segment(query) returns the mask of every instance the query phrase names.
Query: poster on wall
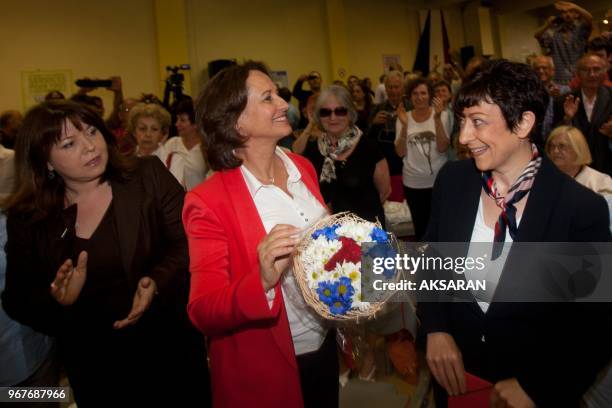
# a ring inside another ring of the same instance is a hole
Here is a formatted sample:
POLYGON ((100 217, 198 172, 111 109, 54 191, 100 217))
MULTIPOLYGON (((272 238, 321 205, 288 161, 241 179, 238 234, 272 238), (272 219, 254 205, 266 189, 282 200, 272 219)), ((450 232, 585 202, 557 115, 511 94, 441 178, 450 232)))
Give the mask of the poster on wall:
POLYGON ((389 72, 389 68, 392 66, 401 66, 400 59, 400 55, 398 54, 394 54, 392 55, 383 55, 383 68, 384 72, 389 72))
POLYGON ((72 70, 37 70, 35 71, 21 71, 22 100, 24 111, 30 107, 43 101, 46 94, 53 90, 59 91, 68 97, 72 91, 72 70))
POLYGON ((285 87, 289 88, 288 76, 287 71, 283 70, 277 70, 273 71, 270 71, 270 76, 273 82, 280 88, 285 87))

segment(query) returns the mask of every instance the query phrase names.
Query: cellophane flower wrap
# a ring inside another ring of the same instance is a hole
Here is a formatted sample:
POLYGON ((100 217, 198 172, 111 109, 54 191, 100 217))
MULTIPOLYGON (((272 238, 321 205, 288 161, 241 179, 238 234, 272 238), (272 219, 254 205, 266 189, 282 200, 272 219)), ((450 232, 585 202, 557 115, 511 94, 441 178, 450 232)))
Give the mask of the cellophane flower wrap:
MULTIPOLYGON (((383 302, 368 303, 362 299, 362 244, 367 243, 383 243, 387 251, 393 252, 397 246, 393 236, 381 228, 380 224, 366 221, 350 213, 341 213, 324 218, 309 229, 298 246, 294 261, 294 274, 307 304, 311 306, 322 316, 330 320, 354 320, 371 317, 381 309, 383 302)), ((395 269, 383 273, 384 279, 394 279, 395 269)), ((387 256, 394 256, 390 252, 387 256)))

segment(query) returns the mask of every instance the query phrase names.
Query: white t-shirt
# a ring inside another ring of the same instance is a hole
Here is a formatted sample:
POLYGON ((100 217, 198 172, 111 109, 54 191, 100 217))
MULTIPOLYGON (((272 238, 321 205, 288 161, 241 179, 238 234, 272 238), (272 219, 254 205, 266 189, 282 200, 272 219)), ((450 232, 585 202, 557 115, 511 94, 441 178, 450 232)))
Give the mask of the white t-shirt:
POLYGON ((172 155, 170 162, 170 167, 172 173, 188 192, 206 179, 207 168, 199 143, 189 150, 185 146, 181 137, 177 136, 169 139, 164 146, 167 155, 165 161, 162 159, 167 166, 168 155, 172 155), (175 155, 181 158, 181 163, 174 165, 175 155))
MULTIPOLYGON (((433 109, 431 115, 425 122, 416 122, 413 117, 412 111, 408 112, 407 137, 407 152, 403 159, 403 184, 409 188, 424 189, 433 187, 434 181, 439 170, 447 160, 447 152, 439 153, 436 147, 436 139, 434 115, 433 109)), ((441 115, 441 119, 447 138, 451 129, 447 129, 448 123, 448 111, 443 111, 441 115)), ((396 121, 396 140, 400 137, 402 124, 398 118, 396 121)))
POLYGON ((384 103, 387 99, 386 89, 384 83, 381 83, 376 87, 375 92, 374 103, 376 104, 380 104, 384 103))

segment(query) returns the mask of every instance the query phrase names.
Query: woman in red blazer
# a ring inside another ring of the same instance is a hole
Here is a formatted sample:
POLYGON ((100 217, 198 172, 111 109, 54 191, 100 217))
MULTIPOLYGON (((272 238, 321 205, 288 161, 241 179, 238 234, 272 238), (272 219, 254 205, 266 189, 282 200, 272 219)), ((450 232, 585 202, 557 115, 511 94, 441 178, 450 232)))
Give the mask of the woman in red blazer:
MULTIPOLYGON (((198 101, 197 118, 205 138, 210 165, 217 172, 187 195, 183 212, 183 218, 189 242, 191 285, 188 313, 192 321, 210 340, 210 359, 214 406, 256 406, 275 407, 338 406, 338 373, 336 349, 331 331, 315 319, 301 328, 299 336, 294 322, 313 312, 303 309, 291 309, 284 285, 291 254, 299 238, 299 223, 269 223, 279 212, 290 213, 302 198, 319 217, 328 212, 320 194, 314 167, 302 157, 282 151, 276 147, 276 142, 292 131, 286 116, 287 104, 280 98, 263 64, 249 62, 225 69, 210 80, 198 101), (296 355, 305 345, 299 337, 312 345, 312 351, 296 355), (281 202, 291 203, 282 209, 281 202)), ((305 216, 307 208, 288 215, 305 216)), ((317 221, 311 217, 303 222, 317 221)))

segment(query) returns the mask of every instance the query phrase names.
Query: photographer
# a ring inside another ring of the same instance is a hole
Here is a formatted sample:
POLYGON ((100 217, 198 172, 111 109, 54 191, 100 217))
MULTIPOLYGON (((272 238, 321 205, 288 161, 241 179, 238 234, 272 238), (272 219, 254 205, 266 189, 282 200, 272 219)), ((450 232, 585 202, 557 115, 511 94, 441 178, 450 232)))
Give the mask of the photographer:
POLYGON ((322 82, 320 73, 316 71, 311 71, 308 75, 304 74, 299 77, 293 88, 292 94, 299 102, 299 107, 301 118, 299 128, 305 128, 308 123, 307 118, 308 118, 305 110, 308 99, 310 96, 321 91, 321 84, 322 82), (303 90, 303 84, 307 79, 310 89, 311 90, 303 90))
POLYGON ((389 199, 393 201, 403 201, 402 178, 402 159, 397 154, 395 150, 394 144, 396 137, 396 124, 397 114, 400 104, 407 110, 410 110, 409 103, 404 97, 405 91, 403 76, 401 71, 392 71, 385 77, 385 88, 387 96, 387 100, 383 103, 374 106, 371 113, 369 128, 367 132, 367 137, 373 139, 377 142, 379 148, 383 153, 388 163, 391 177, 392 189, 392 194, 389 199))
POLYGON ((120 153, 129 156, 135 153, 136 143, 134 138, 126 132, 130 110, 134 106, 141 101, 135 98, 123 98, 122 84, 121 77, 114 76, 107 79, 99 79, 83 78, 76 81, 76 85, 79 86, 79 90, 70 99, 76 102, 91 105, 103 118, 104 114, 104 106, 101 98, 96 96, 94 97, 89 96, 88 93, 99 88, 103 88, 113 92, 113 110, 105 122, 108 128, 114 135, 117 141, 120 153))
POLYGON ((575 67, 577 61, 585 51, 588 39, 592 29, 592 15, 584 9, 573 3, 565 1, 557 1, 555 4, 556 9, 560 11, 561 15, 556 17, 552 16, 548 18, 543 26, 538 29, 534 35, 543 49, 548 51, 553 59, 555 67, 555 82, 565 85, 570 81, 573 76, 575 67))

